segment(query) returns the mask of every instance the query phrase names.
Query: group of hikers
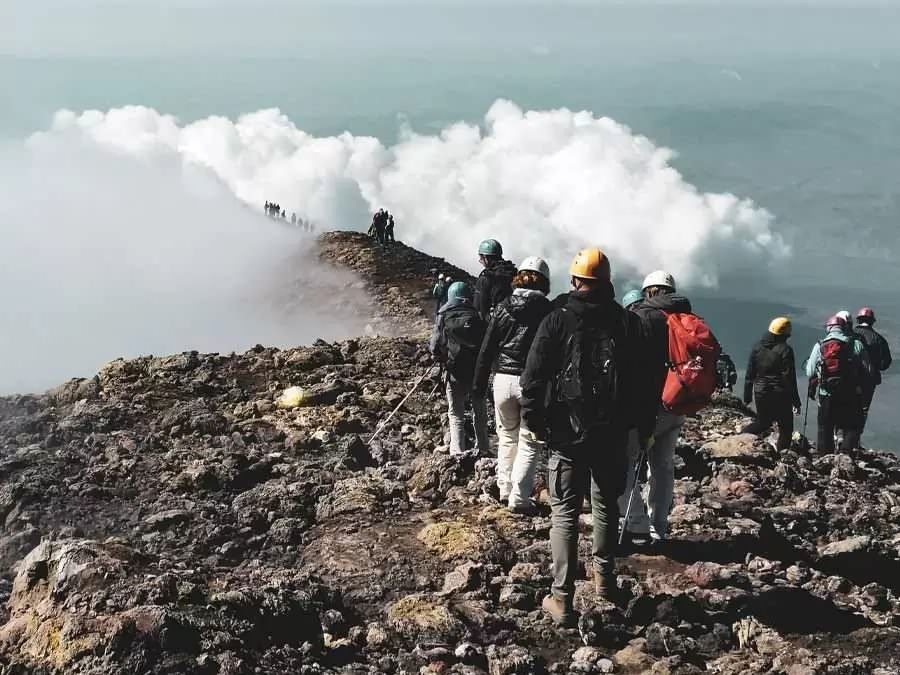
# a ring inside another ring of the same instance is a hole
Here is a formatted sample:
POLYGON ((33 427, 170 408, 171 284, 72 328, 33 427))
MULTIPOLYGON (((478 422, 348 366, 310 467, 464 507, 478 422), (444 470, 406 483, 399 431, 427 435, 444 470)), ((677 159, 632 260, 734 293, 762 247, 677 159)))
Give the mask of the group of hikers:
POLYGON ((395 242, 394 231, 394 219, 392 214, 381 207, 373 216, 372 222, 368 231, 368 235, 373 238, 380 244, 384 245, 395 242))
MULTIPOLYGON (((487 398, 491 386, 498 439, 496 495, 513 513, 532 514, 538 509, 532 497, 540 454, 549 449, 547 482, 551 511, 552 588, 541 606, 557 624, 570 625, 574 620, 573 600, 578 560, 579 518, 586 495, 590 499, 593 527, 591 574, 596 594, 616 603, 620 596, 613 564, 620 533, 655 548, 666 541, 674 493, 675 450, 684 418, 708 404, 715 389, 731 389, 737 381, 737 371, 704 321, 693 313, 690 301, 678 293, 675 278, 662 269, 649 273, 641 286, 616 301, 608 257, 598 247, 579 251, 569 267, 570 290, 550 300, 550 267, 541 257, 527 257, 518 267, 504 258, 501 244, 491 238, 480 243, 477 254, 483 269, 473 286, 441 274, 432 291, 439 303, 429 351, 445 370, 451 456, 488 455, 487 398), (472 406, 475 448, 466 450, 466 403, 472 406), (646 499, 639 483, 646 463, 649 488, 646 499)), ((857 442, 874 387, 874 374, 891 364, 886 342, 873 330, 874 312, 866 308, 858 312, 856 332, 845 318, 830 318, 826 337, 814 347, 806 369, 818 388, 820 448, 833 449, 833 428, 843 430, 842 447, 857 442)), ((779 317, 751 354, 745 394, 755 392, 758 417, 746 431, 763 434, 775 423, 779 426, 779 448, 790 445, 794 412, 799 408, 788 319, 779 317)))
MULTIPOLYGON (((277 203, 266 201, 264 208, 265 214, 272 219, 276 219, 287 220, 286 211, 277 203)), ((314 226, 312 222, 292 212, 290 219, 291 225, 300 227, 302 230, 310 233, 314 231, 314 226)))

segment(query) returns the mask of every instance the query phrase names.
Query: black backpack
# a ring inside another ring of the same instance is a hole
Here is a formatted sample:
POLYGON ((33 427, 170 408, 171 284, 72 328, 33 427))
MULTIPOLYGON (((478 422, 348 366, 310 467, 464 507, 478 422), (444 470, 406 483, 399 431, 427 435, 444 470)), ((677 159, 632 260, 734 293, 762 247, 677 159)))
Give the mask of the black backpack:
POLYGON ((619 350, 616 342, 624 337, 624 325, 613 330, 607 327, 586 325, 573 311, 563 308, 561 312, 570 336, 565 345, 562 365, 554 387, 556 404, 565 409, 575 441, 584 440, 587 433, 594 429, 610 426, 619 416, 620 385, 619 380, 619 350))
POLYGON ((457 381, 470 384, 473 378, 478 354, 485 334, 485 324, 473 306, 462 306, 444 312, 443 323, 443 334, 446 347, 446 362, 447 372, 457 381))

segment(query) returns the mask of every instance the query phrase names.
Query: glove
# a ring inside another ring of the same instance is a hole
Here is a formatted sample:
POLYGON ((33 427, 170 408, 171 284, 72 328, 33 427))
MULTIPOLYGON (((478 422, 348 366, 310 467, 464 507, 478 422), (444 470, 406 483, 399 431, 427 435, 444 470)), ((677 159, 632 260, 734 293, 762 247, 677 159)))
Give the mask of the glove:
POLYGON ((798 416, 800 414, 801 410, 799 406, 793 406, 793 412, 795 416, 798 416))

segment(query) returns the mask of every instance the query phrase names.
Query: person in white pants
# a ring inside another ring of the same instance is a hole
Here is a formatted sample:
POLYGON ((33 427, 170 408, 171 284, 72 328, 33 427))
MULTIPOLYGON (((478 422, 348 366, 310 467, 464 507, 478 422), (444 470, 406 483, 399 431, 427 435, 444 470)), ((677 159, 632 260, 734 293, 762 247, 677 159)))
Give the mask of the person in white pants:
POLYGON ((530 514, 534 509, 532 493, 539 455, 544 445, 522 423, 521 389, 519 379, 524 367, 532 341, 542 320, 553 308, 546 296, 549 291, 549 266, 539 257, 530 257, 523 262, 512 282, 513 294, 494 308, 476 364, 474 385, 475 397, 483 396, 487 389, 491 373, 495 372, 493 390, 498 438, 497 487, 500 501, 507 503, 511 511, 530 514))
POLYGON ((634 430, 629 434, 628 453, 628 472, 626 489, 619 501, 621 515, 629 514, 624 526, 626 532, 637 535, 649 535, 655 541, 666 539, 668 530, 668 517, 672 507, 674 494, 674 455, 684 417, 661 410, 657 418, 657 423, 647 452, 649 489, 645 498, 643 486, 634 489, 635 476, 638 471, 637 462, 641 455, 638 434, 634 430))

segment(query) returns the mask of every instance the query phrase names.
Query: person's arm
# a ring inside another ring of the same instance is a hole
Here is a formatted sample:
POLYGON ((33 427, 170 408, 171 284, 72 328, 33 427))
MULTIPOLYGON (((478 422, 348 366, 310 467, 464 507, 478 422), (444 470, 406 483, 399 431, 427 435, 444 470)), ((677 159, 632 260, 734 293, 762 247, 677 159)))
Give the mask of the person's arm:
POLYGON ((752 402, 753 384, 756 377, 755 368, 755 364, 757 352, 756 346, 754 346, 751 351, 748 361, 747 368, 745 374, 744 391, 743 400, 746 405, 752 402))
POLYGON ((429 344, 429 350, 432 355, 437 358, 442 358, 443 354, 442 337, 442 331, 443 315, 439 313, 435 318, 435 320, 429 344))
POLYGON ((807 360, 805 370, 808 378, 812 378, 817 376, 818 372, 820 357, 820 346, 818 342, 813 345, 813 347, 809 357, 807 360))
POLYGON ((878 337, 879 349, 882 363, 878 364, 881 371, 886 371, 890 366, 892 362, 892 356, 889 343, 886 338, 885 338, 879 334, 878 337))
POLYGON ((489 321, 476 362, 475 373, 473 380, 473 389, 477 395, 482 396, 486 393, 493 365, 497 355, 501 330, 500 325, 500 315, 495 315, 489 321))
POLYGON ((546 408, 548 388, 558 370, 561 350, 559 324, 560 318, 556 312, 546 316, 540 325, 530 348, 525 367, 520 379, 522 394, 522 414, 525 425, 539 440, 546 440, 549 433, 548 426, 549 422, 546 408))
POLYGON ((783 374, 784 380, 787 391, 791 394, 792 404, 795 409, 799 410, 801 406, 801 402, 797 385, 796 375, 795 356, 792 348, 788 345, 784 355, 783 374))

